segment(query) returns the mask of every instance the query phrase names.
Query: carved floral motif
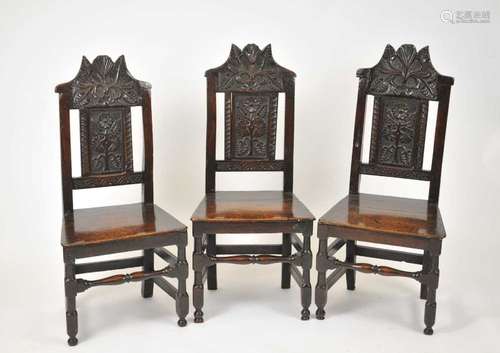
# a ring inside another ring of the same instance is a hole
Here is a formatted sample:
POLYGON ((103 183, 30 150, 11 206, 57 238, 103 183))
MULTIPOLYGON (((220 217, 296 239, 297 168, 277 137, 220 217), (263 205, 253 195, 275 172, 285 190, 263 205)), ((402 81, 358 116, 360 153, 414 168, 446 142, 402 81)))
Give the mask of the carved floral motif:
POLYGON ((80 70, 75 78, 72 82, 72 108, 79 108, 106 106, 133 105, 140 105, 142 101, 142 97, 139 82, 133 78, 127 69, 124 57, 120 56, 115 63, 107 56, 98 56, 91 64, 86 57, 83 57, 80 70))
POLYGON ((217 72, 218 82, 218 89, 221 91, 245 91, 249 92, 262 91, 284 91, 286 85, 289 79, 293 81, 294 73, 279 66, 273 59, 270 45, 267 45, 262 51, 256 44, 249 44, 242 50, 232 44, 230 55, 226 63, 217 69, 209 70, 217 72))
POLYGON ((274 159, 276 136, 277 102, 278 98, 276 94, 268 94, 264 95, 236 95, 233 97, 234 111, 225 118, 232 119, 232 124, 229 124, 232 131, 229 135, 230 139, 226 143, 226 150, 229 150, 229 157, 236 159, 274 159))
POLYGON ((82 163, 82 175, 95 175, 111 173, 117 173, 133 169, 132 154, 130 119, 130 114, 128 109, 117 108, 119 109, 96 109, 82 111, 81 120, 81 141, 82 163))
POLYGON ((375 67, 371 69, 371 77, 368 87, 368 93, 378 95, 389 95, 404 96, 432 100, 437 100, 438 96, 437 82, 438 74, 431 62, 429 54, 428 47, 424 47, 418 53, 414 45, 406 44, 400 47, 396 52, 391 45, 387 46, 380 61, 375 67))
POLYGON ((425 129, 427 110, 421 106, 427 104, 420 101, 403 98, 391 97, 386 97, 380 103, 380 98, 376 99, 374 109, 373 134, 371 155, 370 157, 371 161, 379 164, 407 168, 421 168, 423 155, 423 148, 425 140, 425 129))

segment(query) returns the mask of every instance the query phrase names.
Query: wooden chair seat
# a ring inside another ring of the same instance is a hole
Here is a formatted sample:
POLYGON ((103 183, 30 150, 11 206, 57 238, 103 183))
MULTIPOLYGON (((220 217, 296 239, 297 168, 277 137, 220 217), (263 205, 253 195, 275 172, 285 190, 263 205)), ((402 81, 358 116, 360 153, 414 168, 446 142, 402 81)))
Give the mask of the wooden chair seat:
POLYGON ((164 237, 170 235, 177 235, 181 232, 186 232, 186 227, 175 218, 156 205, 144 203, 135 203, 135 204, 79 209, 75 209, 72 213, 68 213, 64 216, 63 221, 61 243, 63 247, 75 247, 102 244, 113 242, 129 240, 136 240, 155 237, 164 237))
POLYGON ((192 222, 281 222, 285 221, 298 222, 305 220, 314 220, 314 217, 300 200, 292 192, 272 191, 218 191, 206 194, 194 213, 192 217, 192 222))
POLYGON ((337 236, 348 238, 349 231, 354 230, 368 231, 372 234, 392 234, 402 236, 432 239, 443 239, 446 234, 438 206, 425 200, 414 199, 368 194, 353 194, 345 197, 329 210, 319 221, 320 225, 336 226, 337 236))

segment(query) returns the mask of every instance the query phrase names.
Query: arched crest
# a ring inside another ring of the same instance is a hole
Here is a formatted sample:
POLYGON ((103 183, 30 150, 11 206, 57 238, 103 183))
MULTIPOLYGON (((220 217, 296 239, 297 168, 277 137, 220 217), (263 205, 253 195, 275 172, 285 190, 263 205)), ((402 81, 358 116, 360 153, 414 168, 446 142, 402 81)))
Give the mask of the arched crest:
POLYGON ((57 86, 56 92, 66 92, 70 94, 70 104, 72 108, 79 109, 93 107, 116 106, 133 106, 142 104, 142 88, 150 88, 149 84, 135 79, 127 69, 124 56, 120 56, 114 63, 109 56, 103 55, 96 57, 92 63, 84 56, 78 73, 74 79, 68 83, 57 86))
POLYGON ((383 55, 378 64, 369 70, 363 69, 358 71, 358 76, 364 79, 364 83, 368 93, 375 95, 384 95, 403 96, 429 100, 438 100, 438 81, 441 76, 434 68, 430 59, 428 47, 426 46, 417 52, 415 46, 410 44, 404 44, 396 51, 391 45, 387 45, 383 55))
POLYGON ((225 63, 218 67, 207 71, 205 75, 215 74, 217 77, 217 91, 227 92, 230 91, 253 92, 265 91, 276 92, 285 91, 285 89, 294 79, 295 73, 278 65, 272 56, 271 46, 270 44, 261 50, 256 44, 248 44, 242 50, 233 44, 230 53, 229 57, 225 63))

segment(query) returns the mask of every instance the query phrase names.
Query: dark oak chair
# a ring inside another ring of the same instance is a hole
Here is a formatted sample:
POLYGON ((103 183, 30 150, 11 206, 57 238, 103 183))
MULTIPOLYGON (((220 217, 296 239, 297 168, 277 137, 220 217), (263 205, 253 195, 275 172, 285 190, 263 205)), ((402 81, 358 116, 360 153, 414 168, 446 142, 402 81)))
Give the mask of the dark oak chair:
POLYGON ((389 44, 379 62, 374 68, 357 70, 359 85, 355 123, 349 194, 325 214, 318 222, 319 249, 317 259, 318 280, 315 293, 317 319, 324 319, 328 291, 345 273, 348 290, 355 290, 355 271, 391 276, 399 276, 411 278, 421 283, 421 298, 426 299, 425 312, 425 334, 432 335, 436 311, 436 292, 439 276, 438 261, 445 232, 438 206, 442 163, 450 90, 454 82, 453 78, 440 75, 433 67, 426 47, 417 52, 413 45, 403 45, 396 52, 389 44), (428 200, 420 200, 358 193, 361 174, 421 180, 430 182, 428 200), (422 170, 429 101, 438 101, 438 108, 431 170, 422 170), (361 156, 367 94, 374 96, 374 101, 369 163, 362 163, 361 156), (402 271, 388 267, 355 262, 358 256, 405 262, 422 265, 422 270, 417 272, 402 271), (357 245, 357 241, 391 245, 423 250, 421 254, 357 245), (346 262, 335 259, 334 254, 346 244, 346 262), (328 237, 338 238, 328 245, 328 237), (327 278, 326 270, 334 270, 327 278))
POLYGON ((241 50, 233 44, 228 60, 222 66, 207 71, 207 139, 206 162, 206 195, 192 216, 194 241, 193 268, 195 272, 193 296, 195 322, 203 322, 203 296, 204 282, 208 278, 208 289, 217 289, 216 265, 220 263, 247 264, 282 264, 281 288, 289 288, 292 275, 301 288, 302 308, 301 319, 308 320, 311 301, 310 269, 312 264, 312 255, 310 249, 310 238, 312 234, 314 217, 293 193, 294 90, 294 73, 278 65, 273 59, 270 44, 261 50, 255 44, 249 44, 241 50), (262 171, 283 172, 283 191, 215 191, 216 172, 234 172, 238 171, 252 172, 262 171), (227 235, 237 233, 282 233, 282 244, 238 245, 217 245, 215 235, 219 233, 227 235), (223 92, 225 104, 225 160, 216 160, 216 92, 223 92), (285 95, 284 160, 275 160, 278 95, 281 91, 285 95), (291 254, 292 245, 299 251, 291 254), (303 241, 298 237, 297 232, 303 234, 303 241))
POLYGON ((186 285, 188 266, 186 259, 187 230, 185 226, 153 203, 153 152, 150 84, 134 79, 128 71, 122 55, 115 63, 108 56, 98 56, 91 64, 84 56, 78 75, 71 81, 57 86, 56 91, 59 95, 62 183, 64 212, 61 241, 65 266, 65 285, 68 344, 72 346, 77 344, 77 325, 76 295, 92 287, 142 281, 142 297, 147 298, 153 296, 153 285, 156 284, 175 300, 179 326, 185 326, 189 307, 186 285), (143 203, 125 205, 82 209, 73 209, 73 190, 139 183, 143 185, 143 203), (133 167, 131 117, 131 106, 142 106, 144 145, 144 170, 136 173, 133 167), (70 134, 70 109, 79 109, 81 161, 81 177, 72 177, 70 134), (77 263, 75 259, 142 249, 143 256, 97 262, 77 263), (97 280, 87 280, 74 277, 79 274, 120 269, 142 266, 143 271, 120 275, 115 275, 97 280), (154 270, 154 253, 169 263, 167 267, 154 270), (171 245, 177 246, 177 257, 162 247, 171 245), (178 288, 173 287, 164 277, 178 278, 178 288))

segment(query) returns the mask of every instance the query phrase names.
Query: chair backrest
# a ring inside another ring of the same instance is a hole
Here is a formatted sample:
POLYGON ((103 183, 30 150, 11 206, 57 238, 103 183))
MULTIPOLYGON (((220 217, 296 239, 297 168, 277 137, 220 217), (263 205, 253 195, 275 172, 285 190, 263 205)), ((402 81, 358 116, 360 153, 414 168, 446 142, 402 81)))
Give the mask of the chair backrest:
POLYGON ((75 78, 68 82, 57 86, 55 90, 59 95, 61 160, 62 173, 63 207, 65 213, 73 211, 73 190, 80 189, 143 183, 143 202, 153 203, 153 152, 150 84, 134 79, 127 69, 125 59, 122 55, 114 62, 107 56, 99 56, 91 63, 83 56, 80 69, 75 78), (142 106, 144 146, 144 171, 135 172, 133 166, 131 119, 131 106, 142 106), (80 124, 81 177, 72 178, 70 130, 70 109, 79 109, 80 124))
POLYGON ((206 163, 206 193, 215 192, 215 172, 246 171, 279 171, 284 173, 283 191, 293 191, 293 151, 294 129, 294 73, 278 65, 272 57, 271 46, 267 45, 262 51, 256 44, 249 44, 242 49, 232 45, 229 57, 223 65, 207 71, 207 140, 206 163), (219 91, 224 93, 225 110, 225 155, 224 160, 216 160, 216 95, 219 91), (285 93, 284 160, 275 160, 278 101, 278 93, 285 93))
POLYGON ((414 45, 404 44, 396 51, 391 45, 387 45, 383 55, 378 64, 369 69, 358 69, 359 84, 352 157, 350 184, 350 194, 359 194, 360 174, 366 174, 429 181, 428 202, 438 203, 439 196, 442 162, 450 93, 454 81, 452 77, 440 75, 434 68, 430 59, 428 47, 424 47, 418 53, 414 45), (423 170, 423 160, 429 101, 438 101, 438 107, 431 170, 423 170), (361 156, 367 95, 374 95, 374 100, 369 162, 366 164, 361 162, 361 156))

